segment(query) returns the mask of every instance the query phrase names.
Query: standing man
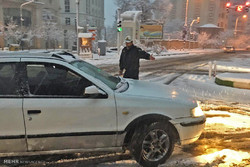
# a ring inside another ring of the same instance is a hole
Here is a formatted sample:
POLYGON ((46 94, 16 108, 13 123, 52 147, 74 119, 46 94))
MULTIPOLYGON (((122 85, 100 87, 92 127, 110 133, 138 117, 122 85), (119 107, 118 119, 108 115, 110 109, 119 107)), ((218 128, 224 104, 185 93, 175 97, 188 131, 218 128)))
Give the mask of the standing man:
POLYGON ((155 58, 151 55, 139 48, 134 45, 133 46, 133 42, 130 36, 127 36, 125 39, 126 46, 127 47, 123 48, 120 58, 119 66, 120 68, 119 75, 121 75, 125 78, 129 78, 138 80, 139 78, 139 69, 140 65, 139 61, 140 59, 155 60, 155 58), (123 71, 125 68, 125 72, 124 75, 123 75, 123 71))

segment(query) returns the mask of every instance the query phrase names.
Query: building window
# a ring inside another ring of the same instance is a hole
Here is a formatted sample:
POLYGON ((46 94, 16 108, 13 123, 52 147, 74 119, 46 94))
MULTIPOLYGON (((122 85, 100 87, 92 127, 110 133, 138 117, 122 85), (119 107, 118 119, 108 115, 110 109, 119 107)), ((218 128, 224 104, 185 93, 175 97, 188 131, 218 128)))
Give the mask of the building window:
POLYGON ((70 25, 70 18, 65 18, 65 23, 66 25, 70 25))
POLYGON ((66 0, 64 1, 65 5, 65 12, 70 12, 70 1, 68 0, 66 0))

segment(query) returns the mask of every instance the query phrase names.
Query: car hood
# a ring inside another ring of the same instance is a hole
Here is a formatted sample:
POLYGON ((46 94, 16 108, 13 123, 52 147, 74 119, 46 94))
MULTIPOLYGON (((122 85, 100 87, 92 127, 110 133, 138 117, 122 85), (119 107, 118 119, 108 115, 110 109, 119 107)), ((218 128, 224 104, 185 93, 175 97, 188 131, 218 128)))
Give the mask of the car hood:
POLYGON ((161 84, 145 81, 134 80, 126 79, 129 85, 129 88, 124 92, 123 93, 127 95, 134 96, 145 97, 156 98, 165 99, 169 100, 176 101, 188 104, 193 106, 196 102, 193 98, 184 92, 174 87, 167 85, 161 84))

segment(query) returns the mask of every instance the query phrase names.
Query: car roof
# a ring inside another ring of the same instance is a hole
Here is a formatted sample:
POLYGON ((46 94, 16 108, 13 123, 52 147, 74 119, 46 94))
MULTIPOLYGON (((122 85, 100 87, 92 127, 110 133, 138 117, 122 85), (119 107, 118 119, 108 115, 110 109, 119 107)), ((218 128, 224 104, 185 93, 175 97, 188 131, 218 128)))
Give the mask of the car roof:
POLYGON ((63 51, 10 51, 6 52, 0 52, 0 58, 40 58, 53 59, 62 60, 68 62, 70 62, 79 59, 78 57, 70 53, 63 51))

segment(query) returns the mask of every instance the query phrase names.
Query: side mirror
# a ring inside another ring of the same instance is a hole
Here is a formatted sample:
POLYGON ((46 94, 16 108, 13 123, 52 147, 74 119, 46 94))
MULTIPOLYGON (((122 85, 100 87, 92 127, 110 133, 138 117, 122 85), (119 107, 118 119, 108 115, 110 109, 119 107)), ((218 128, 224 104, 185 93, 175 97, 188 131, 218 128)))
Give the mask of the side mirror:
POLYGON ((91 94, 89 95, 94 94, 99 94, 106 95, 106 93, 96 87, 97 86, 91 85, 93 86, 86 87, 85 90, 85 94, 91 94))

